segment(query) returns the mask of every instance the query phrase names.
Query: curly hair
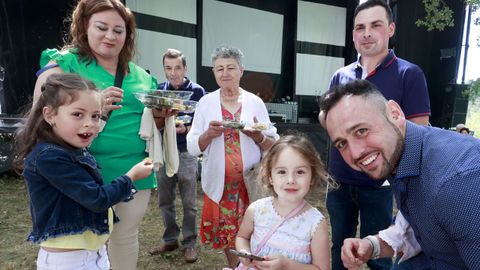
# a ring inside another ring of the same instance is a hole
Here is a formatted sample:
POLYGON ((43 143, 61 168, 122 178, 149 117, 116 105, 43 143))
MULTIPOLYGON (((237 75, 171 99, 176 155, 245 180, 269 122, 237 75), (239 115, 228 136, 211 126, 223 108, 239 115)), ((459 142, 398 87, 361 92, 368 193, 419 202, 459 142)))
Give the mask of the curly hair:
POLYGON ((243 65, 242 61, 244 56, 244 55, 241 50, 235 47, 226 45, 220 45, 220 46, 214 49, 211 55, 212 66, 218 58, 231 58, 235 59, 239 66, 242 67, 243 65))
POLYGON ((13 167, 17 173, 23 172, 24 160, 38 142, 42 141, 51 142, 68 148, 72 148, 55 134, 51 125, 46 122, 43 115, 43 111, 44 107, 50 107, 52 111, 57 112, 60 106, 74 102, 78 99, 78 95, 79 91, 98 91, 93 82, 82 78, 79 75, 70 73, 51 74, 41 88, 41 94, 33 106, 24 116, 25 121, 23 126, 18 129, 15 135, 15 146, 17 155, 13 162, 13 167))
POLYGON ((87 37, 88 23, 91 16, 96 13, 108 10, 114 10, 121 16, 125 23, 126 29, 126 37, 124 45, 119 55, 119 65, 124 71, 128 71, 128 62, 133 59, 135 52, 136 23, 135 18, 130 9, 125 7, 120 0, 79 0, 70 17, 65 20, 70 23, 69 35, 66 44, 62 49, 76 49, 79 56, 89 62, 93 61, 94 57, 93 53, 88 43, 88 35, 87 37))
POLYGON ((288 148, 291 148, 298 152, 303 158, 307 160, 311 167, 312 175, 310 192, 316 187, 321 187, 320 192, 326 192, 327 186, 334 189, 337 185, 331 178, 327 172, 324 164, 319 154, 310 140, 303 133, 296 131, 290 131, 289 134, 281 136, 280 139, 275 142, 262 160, 260 172, 263 185, 267 187, 271 191, 274 196, 277 196, 270 181, 272 174, 272 169, 277 161, 279 156, 282 151, 288 148))

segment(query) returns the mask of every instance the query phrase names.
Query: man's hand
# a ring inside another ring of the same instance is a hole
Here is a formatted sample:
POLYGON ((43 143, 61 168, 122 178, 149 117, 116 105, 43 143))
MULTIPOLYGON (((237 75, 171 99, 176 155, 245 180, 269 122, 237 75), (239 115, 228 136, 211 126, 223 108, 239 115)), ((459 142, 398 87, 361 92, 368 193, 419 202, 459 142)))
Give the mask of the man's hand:
POLYGON ((373 250, 373 248, 369 240, 356 238, 348 238, 344 240, 344 242, 341 251, 341 258, 343 262, 344 266, 350 270, 354 270, 359 269, 362 264, 368 261, 371 257, 373 250))
POLYGON ((187 132, 187 128, 184 124, 180 123, 182 124, 178 124, 176 127, 176 133, 179 134, 186 134, 187 132))
POLYGON ((176 115, 178 112, 177 110, 167 109, 159 109, 153 108, 152 111, 153 116, 156 118, 168 118, 168 117, 176 115))

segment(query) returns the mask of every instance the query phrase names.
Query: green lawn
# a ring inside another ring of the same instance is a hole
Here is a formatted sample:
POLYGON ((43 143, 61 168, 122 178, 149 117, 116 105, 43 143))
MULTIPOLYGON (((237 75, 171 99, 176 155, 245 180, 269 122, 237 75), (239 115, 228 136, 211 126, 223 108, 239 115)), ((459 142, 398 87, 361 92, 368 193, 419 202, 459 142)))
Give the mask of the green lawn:
MULTIPOLYGON (((0 185, 3 187, 0 190, 0 197, 2 201, 0 211, 0 269, 4 270, 35 269, 35 261, 38 250, 37 246, 25 241, 30 229, 31 224, 28 203, 28 199, 25 184, 21 178, 4 175, 0 175, 0 185)), ((221 269, 227 265, 222 251, 212 249, 208 247, 199 245, 199 258, 197 262, 193 264, 188 264, 183 261, 182 253, 178 250, 168 254, 160 256, 152 256, 147 253, 149 248, 160 243, 161 235, 163 232, 163 226, 156 200, 156 191, 153 191, 149 207, 140 229, 140 251, 138 269, 154 269, 158 270, 167 269, 200 269, 204 270, 209 269, 221 269)), ((314 193, 309 196, 308 201, 326 215, 326 210, 320 206, 325 203, 314 193)), ((198 183, 197 197, 198 205, 198 217, 201 214, 203 194, 200 187, 200 183, 198 183)), ((183 213, 180 201, 177 199, 177 213, 179 213, 178 219, 181 223, 182 218, 181 213, 183 213)), ((200 217, 196 222, 199 223, 200 217)))
MULTIPOLYGON (((5 175, 0 177, 0 185, 3 187, 0 190, 0 197, 2 201, 0 215, 0 269, 4 270, 35 269, 35 261, 38 250, 37 246, 25 241, 30 229, 31 223, 25 184, 21 179, 5 175)), ((156 191, 153 191, 149 208, 140 229, 140 251, 138 269, 222 269, 226 264, 223 254, 204 246, 199 246, 199 260, 193 264, 186 264, 183 260, 181 251, 175 251, 169 254, 161 256, 152 256, 148 254, 148 249, 153 246, 159 243, 163 232, 163 226, 159 210, 156 203, 156 191)), ((203 198, 199 189, 198 198, 203 198)), ((178 213, 184 212, 179 206, 178 213)), ((199 200, 199 211, 201 208, 201 200, 199 200)), ((183 220, 180 215, 177 220, 183 220)), ((177 205, 182 205, 179 201, 177 205)))

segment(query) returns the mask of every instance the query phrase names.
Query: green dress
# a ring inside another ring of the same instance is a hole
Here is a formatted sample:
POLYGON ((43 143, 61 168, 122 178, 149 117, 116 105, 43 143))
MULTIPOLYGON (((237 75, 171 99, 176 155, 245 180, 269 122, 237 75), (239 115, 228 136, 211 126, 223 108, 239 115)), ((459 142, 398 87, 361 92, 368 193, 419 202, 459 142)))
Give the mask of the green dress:
MULTIPOLYGON (((146 147, 145 141, 140 138, 138 134, 140 126, 141 118, 144 108, 143 104, 134 97, 133 93, 157 88, 157 83, 156 79, 141 68, 133 63, 129 61, 129 73, 125 76, 121 87, 124 91, 124 96, 123 101, 118 104, 123 106, 121 109, 112 111, 112 113, 107 124, 104 129, 93 142, 90 147, 90 151, 94 156, 99 164, 103 178, 105 183, 109 183, 117 177, 126 173, 135 164, 144 159, 148 155, 145 151, 146 147)), ((56 49, 48 49, 42 52, 40 63, 42 68, 51 60, 55 61, 64 72, 75 73, 94 82, 97 87, 102 90, 106 88, 114 85, 114 76, 110 74, 102 67, 98 65, 95 60, 89 64, 85 61, 80 60, 73 50, 67 51, 60 51, 56 49)), ((157 183, 153 172, 149 177, 135 182, 134 184, 137 189, 148 189, 155 188, 157 183)))

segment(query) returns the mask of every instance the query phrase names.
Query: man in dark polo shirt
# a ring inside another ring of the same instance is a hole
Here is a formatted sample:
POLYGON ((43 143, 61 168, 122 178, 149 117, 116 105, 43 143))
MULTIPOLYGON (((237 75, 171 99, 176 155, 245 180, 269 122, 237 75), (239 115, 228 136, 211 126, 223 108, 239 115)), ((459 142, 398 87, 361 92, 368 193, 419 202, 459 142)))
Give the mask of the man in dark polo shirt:
MULTIPOLYGON (((175 200, 175 193, 177 182, 178 184, 184 212, 183 218, 182 229, 183 240, 182 241, 184 255, 186 262, 191 263, 197 261, 197 253, 195 247, 197 235, 196 226, 196 191, 197 171, 198 167, 197 158, 190 155, 187 151, 186 140, 186 136, 190 128, 190 124, 179 123, 176 128, 177 136, 177 144, 179 155, 179 168, 177 174, 171 177, 167 177, 164 166, 157 174, 158 186, 158 195, 159 207, 162 213, 165 230, 163 236, 163 244, 152 248, 148 251, 152 255, 156 255, 175 250, 179 247, 178 240, 180 232, 180 228, 176 223, 175 200)), ((192 91, 191 100, 198 101, 205 93, 204 88, 197 84, 191 81, 185 76, 187 71, 186 59, 182 52, 175 49, 168 49, 163 58, 163 65, 165 74, 167 81, 160 84, 158 88, 162 90, 173 90, 192 91)), ((179 112, 179 116, 184 114, 179 112)))
MULTIPOLYGON (((429 121, 430 105, 425 76, 419 67, 395 56, 394 52, 388 49, 389 38, 394 35, 395 25, 392 20, 392 13, 390 8, 383 0, 369 0, 358 6, 355 11, 354 18, 353 40, 356 49, 360 56, 357 61, 338 70, 332 77, 330 88, 357 79, 365 79, 376 85, 387 99, 395 100, 400 105, 408 120, 418 124, 427 125, 429 121)), ((354 170, 347 165, 336 148, 331 147, 328 166, 330 174, 340 183, 340 188, 327 193, 327 208, 329 213, 332 230, 332 270, 344 269, 340 256, 341 247, 345 238, 355 237, 360 213, 360 236, 363 237, 377 232, 388 227, 392 221, 392 207, 393 201, 391 188, 386 181, 374 181, 364 173, 354 170)), ((380 259, 367 262, 370 269, 389 269, 391 265, 391 259, 380 259)))

